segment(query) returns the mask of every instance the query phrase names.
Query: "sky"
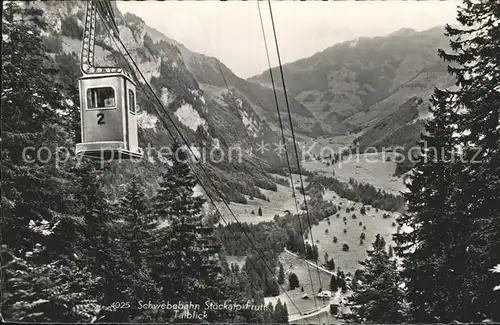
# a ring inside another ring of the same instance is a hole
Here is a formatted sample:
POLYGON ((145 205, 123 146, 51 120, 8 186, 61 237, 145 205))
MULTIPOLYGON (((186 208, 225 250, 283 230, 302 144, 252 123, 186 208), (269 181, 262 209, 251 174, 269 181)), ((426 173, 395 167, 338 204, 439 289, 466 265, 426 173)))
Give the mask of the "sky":
MULTIPOLYGON (((442 1, 404 1, 398 0, 376 1, 348 1, 271 1, 272 11, 275 24, 281 59, 283 64, 310 56, 337 43, 361 37, 385 36, 401 28, 412 28, 420 32, 447 23, 456 24, 456 11, 460 2, 452 0, 442 1)), ((192 51, 216 57, 240 77, 247 78, 265 71, 268 66, 257 1, 118 1, 118 7, 121 12, 130 12, 140 17, 150 26, 182 44, 192 51)), ((268 2, 259 2, 272 67, 278 64, 268 2)))

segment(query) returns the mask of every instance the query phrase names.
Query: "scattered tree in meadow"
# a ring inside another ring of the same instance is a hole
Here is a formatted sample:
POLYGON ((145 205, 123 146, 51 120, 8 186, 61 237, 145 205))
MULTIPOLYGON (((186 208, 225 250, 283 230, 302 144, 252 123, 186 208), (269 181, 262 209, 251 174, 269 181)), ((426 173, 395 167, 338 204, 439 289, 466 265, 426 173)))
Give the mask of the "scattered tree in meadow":
POLYGON ((298 277, 295 273, 291 272, 289 275, 288 279, 289 285, 289 290, 293 290, 298 287, 299 287, 299 281, 298 277))

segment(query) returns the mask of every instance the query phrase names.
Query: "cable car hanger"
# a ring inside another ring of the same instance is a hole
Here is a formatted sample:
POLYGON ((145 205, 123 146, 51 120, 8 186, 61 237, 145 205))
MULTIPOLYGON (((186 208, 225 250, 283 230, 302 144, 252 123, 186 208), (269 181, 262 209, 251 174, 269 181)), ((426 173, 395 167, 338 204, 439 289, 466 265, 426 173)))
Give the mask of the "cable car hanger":
POLYGON ((88 1, 82 42, 81 63, 80 67, 83 75, 79 80, 80 105, 81 109, 81 136, 82 142, 76 144, 76 153, 89 158, 109 161, 144 157, 142 150, 138 145, 136 109, 136 84, 128 72, 120 67, 96 67, 94 62, 95 56, 95 35, 97 10, 104 20, 112 26, 113 37, 120 34, 113 20, 113 11, 109 1, 88 1))

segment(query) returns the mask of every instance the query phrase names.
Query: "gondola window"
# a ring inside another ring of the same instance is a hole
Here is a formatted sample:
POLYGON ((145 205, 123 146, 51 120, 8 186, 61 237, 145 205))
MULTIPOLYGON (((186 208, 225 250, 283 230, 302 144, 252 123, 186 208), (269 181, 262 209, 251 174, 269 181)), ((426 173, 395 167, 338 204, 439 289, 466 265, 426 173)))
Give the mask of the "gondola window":
POLYGON ((91 88, 87 90, 87 109, 95 109, 112 108, 116 108, 115 90, 111 87, 101 87, 99 88, 91 88))
POLYGON ((129 94, 129 109, 130 113, 136 114, 135 113, 135 97, 134 93, 130 88, 128 92, 129 94))

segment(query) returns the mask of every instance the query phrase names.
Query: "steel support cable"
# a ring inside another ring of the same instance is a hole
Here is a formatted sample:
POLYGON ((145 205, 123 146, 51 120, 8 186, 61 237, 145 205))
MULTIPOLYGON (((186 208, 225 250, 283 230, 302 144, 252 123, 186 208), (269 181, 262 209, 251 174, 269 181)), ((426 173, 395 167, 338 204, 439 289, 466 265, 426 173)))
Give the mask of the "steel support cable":
MULTIPOLYGON (((287 95, 284 74, 279 50, 279 46, 277 37, 272 8, 270 0, 267 0, 268 4, 275 43, 278 61, 280 73, 283 85, 283 88, 285 99, 289 120, 290 126, 297 163, 302 192, 304 198, 304 202, 312 244, 314 247, 314 241, 311 223, 309 214, 303 181, 303 178, 301 172, 300 161, 297 148, 293 125, 290 108, 287 95)), ((318 262, 316 259, 316 266, 318 277, 320 283, 320 287, 323 288, 320 275, 318 262)), ((329 318, 327 312, 327 320, 329 318)))
MULTIPOLYGON (((237 107, 236 101, 230 89, 226 78, 223 72, 219 61, 217 58, 213 57, 213 61, 217 64, 219 72, 221 76, 227 90, 232 100, 235 107, 237 107)), ((269 173, 264 171, 260 162, 264 158, 261 158, 256 155, 255 156, 255 161, 256 161, 261 172, 264 176, 269 173)), ((203 28, 205 27, 203 23, 199 17, 198 13, 196 11, 196 16, 198 19, 198 21, 203 28)), ((261 107, 265 107, 264 106, 256 97, 256 99, 258 103, 261 107)), ((248 158, 247 159, 248 163, 253 163, 253 161, 248 158)), ((293 180, 291 184, 293 190, 293 180)), ((269 209, 272 210, 278 211, 277 209, 269 209)), ((209 42, 211 44, 210 39, 209 42)), ((298 210, 297 208, 297 212, 298 214, 298 210)), ((286 149, 286 144, 285 147, 286 149)), ((294 196, 295 198, 295 193, 294 196)))
MULTIPOLYGON (((150 91, 177 132, 188 148, 196 162, 200 164, 200 168, 204 173, 217 193, 235 220, 266 267, 273 275, 274 271, 272 269, 267 263, 265 259, 259 251, 243 227, 241 223, 234 214, 227 203, 222 194, 217 188, 204 168, 190 147, 188 142, 174 122, 158 97, 130 54, 118 35, 115 37, 123 48, 128 57, 150 91)), ((193 167, 187 162, 193 173, 209 198, 209 199, 223 221, 228 224, 215 204, 215 203, 193 167)), ((153 105, 165 128, 175 142, 176 138, 165 122, 161 117, 162 115, 155 105, 153 105)), ((293 301, 284 288, 278 283, 278 284, 293 305, 301 315, 303 314, 298 307, 293 301)), ((103 21, 107 21, 106 18, 110 18, 111 23, 116 26, 116 24, 112 18, 112 13, 108 12, 111 16, 107 17, 102 17, 103 21)), ((133 72, 134 67, 126 60, 126 62, 133 72)), ((140 85, 138 78, 133 73, 135 81, 140 85)), ((108 33, 110 33, 110 28, 106 26, 108 33)), ((264 282, 266 282, 266 280, 259 275, 264 282)), ((113 40, 119 49, 119 47, 113 38, 113 40)), ((140 88, 147 94, 142 87, 140 88)), ((152 99, 149 96, 148 99, 152 99)))
MULTIPOLYGON (((260 22, 265 49, 266 53, 267 61, 270 73, 271 83, 272 85, 278 118, 281 131, 282 139, 285 145, 285 149, 286 159, 289 170, 291 184, 295 203, 301 236, 304 232, 302 224, 301 215, 299 212, 297 199, 295 193, 295 189, 291 175, 292 175, 292 171, 291 167, 284 134, 284 130, 280 112, 279 110, 279 106, 273 73, 272 70, 267 42, 267 38, 265 32, 262 15, 260 7, 259 0, 257 0, 257 4, 259 15, 260 22)), ((308 270, 311 287, 313 294, 314 303, 316 309, 318 309, 312 277, 309 263, 305 262, 308 270)), ((320 320, 319 315, 318 316, 318 320, 320 320)))
MULTIPOLYGON (((217 65, 217 67, 222 78, 224 84, 232 101, 235 108, 238 106, 232 92, 229 87, 229 85, 225 76, 222 70, 221 64, 217 58, 213 57, 213 62, 214 60, 217 65)), ((258 166, 262 174, 265 175, 268 173, 264 171, 260 162, 261 158, 257 156, 255 156, 258 166)), ((202 21, 199 18, 198 14, 196 13, 198 20, 201 25, 203 25, 202 21)), ((260 103, 261 107, 263 107, 264 106, 260 103)), ((250 159, 247 158, 247 159, 250 163, 250 159)), ((209 40, 210 44, 212 43, 209 40)))

